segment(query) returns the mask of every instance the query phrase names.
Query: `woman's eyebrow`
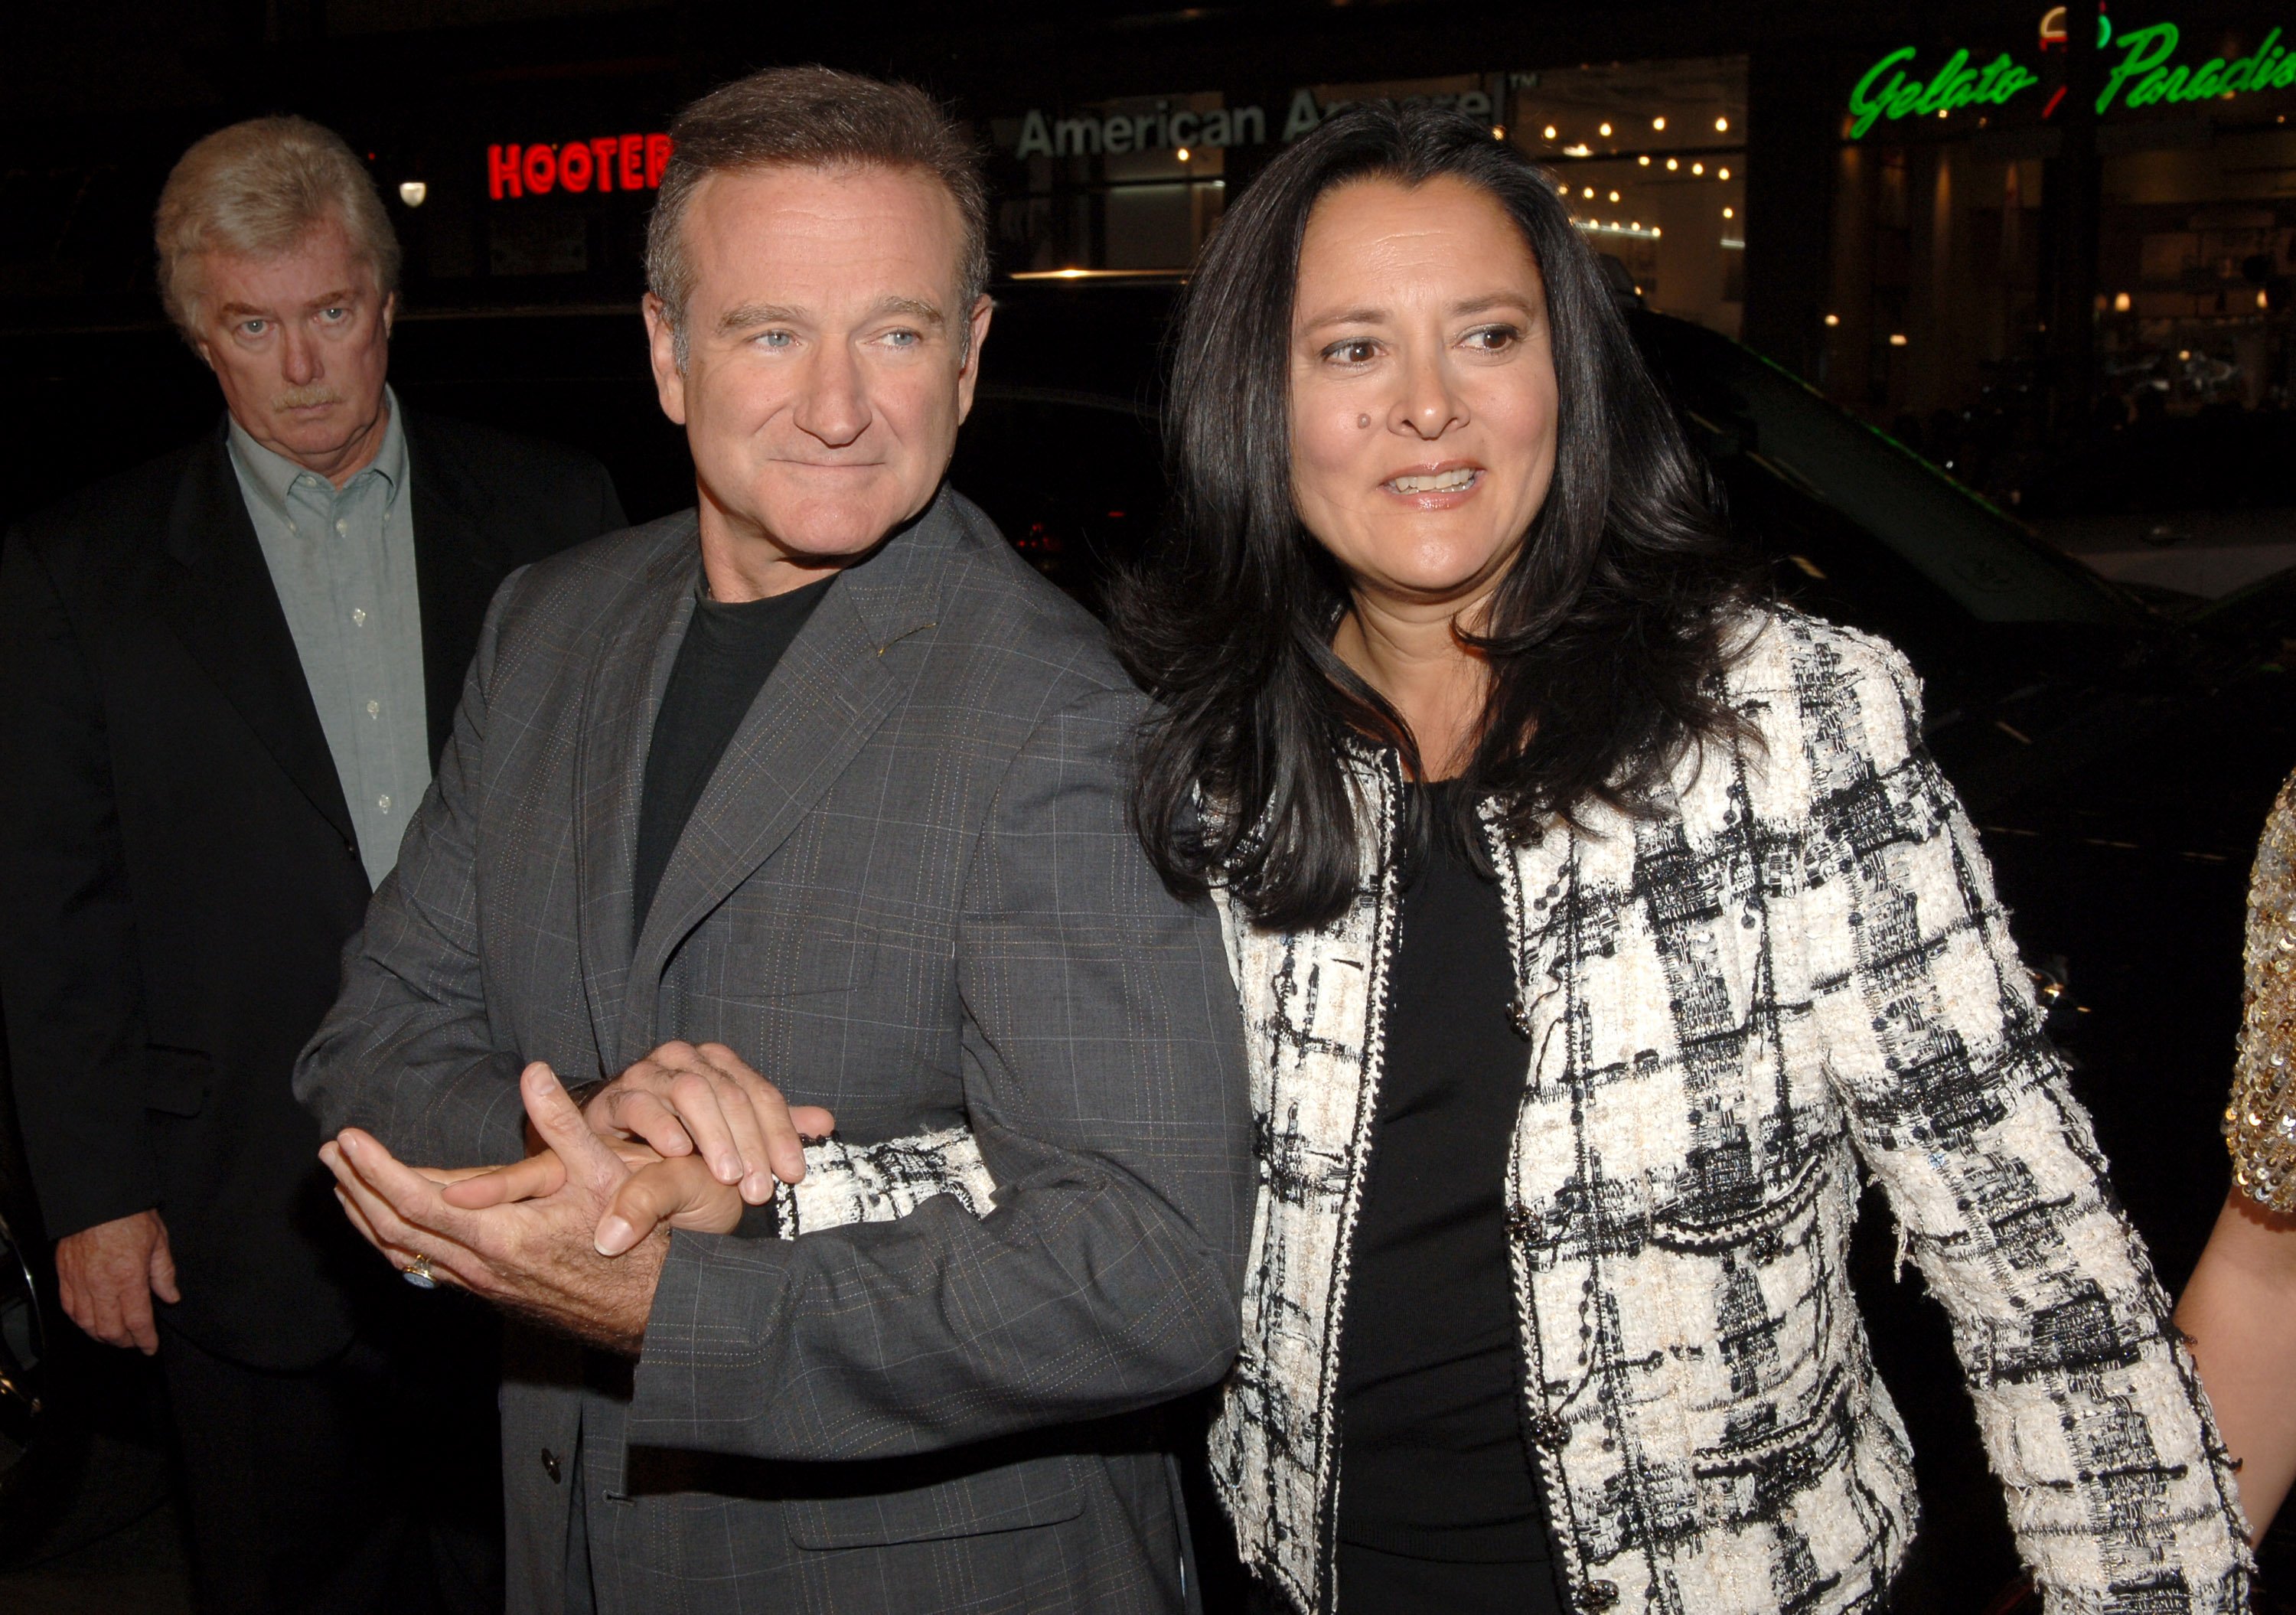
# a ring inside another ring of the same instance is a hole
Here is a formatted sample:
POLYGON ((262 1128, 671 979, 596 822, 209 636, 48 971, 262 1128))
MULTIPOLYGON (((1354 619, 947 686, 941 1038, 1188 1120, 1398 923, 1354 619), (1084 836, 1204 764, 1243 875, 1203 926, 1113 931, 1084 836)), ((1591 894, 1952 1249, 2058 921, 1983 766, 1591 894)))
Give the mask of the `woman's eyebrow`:
POLYGON ((1517 291, 1501 291, 1453 304, 1450 311, 1455 316, 1468 317, 1502 308, 1511 308, 1528 316, 1536 312, 1537 304, 1532 299, 1517 291))
POLYGON ((1304 323, 1302 329, 1312 330, 1336 324, 1376 324, 1387 317, 1385 310, 1366 306, 1324 313, 1304 323))

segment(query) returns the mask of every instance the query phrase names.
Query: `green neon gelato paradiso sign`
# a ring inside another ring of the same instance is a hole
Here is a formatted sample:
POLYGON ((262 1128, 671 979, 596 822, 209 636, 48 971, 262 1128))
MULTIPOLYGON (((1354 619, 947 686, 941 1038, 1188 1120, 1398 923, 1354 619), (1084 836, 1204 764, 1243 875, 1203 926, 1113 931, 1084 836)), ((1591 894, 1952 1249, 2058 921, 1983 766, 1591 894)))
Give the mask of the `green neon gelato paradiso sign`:
MULTIPOLYGON (((2196 63, 2175 61, 2181 33, 2173 22, 2162 22, 2113 36, 2109 20, 2101 19, 2100 45, 2105 58, 2105 79, 2095 106, 2100 116, 2117 104, 2128 107, 2181 103, 2296 86, 2296 55, 2281 44, 2282 29, 2275 26, 2252 53, 2236 58, 2213 58, 2196 63)), ((1890 52, 1874 63, 1851 91, 1851 138, 1862 140, 1879 120, 1938 114, 1972 106, 2005 104, 2038 86, 2039 76, 2005 53, 1980 68, 1966 49, 1958 50, 1931 75, 1915 66, 1916 50, 1909 46, 1890 52)))

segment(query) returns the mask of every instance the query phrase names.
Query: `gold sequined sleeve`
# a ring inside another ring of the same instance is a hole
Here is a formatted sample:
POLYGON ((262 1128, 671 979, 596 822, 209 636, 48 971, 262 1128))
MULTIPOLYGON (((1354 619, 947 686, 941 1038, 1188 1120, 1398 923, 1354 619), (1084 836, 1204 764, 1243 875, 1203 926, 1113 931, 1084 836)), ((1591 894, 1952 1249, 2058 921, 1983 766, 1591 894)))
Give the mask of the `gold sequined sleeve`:
POLYGON ((2296 1212, 2296 775, 2292 775, 2278 796, 2259 844, 2251 881, 2247 924, 2245 1004, 2234 1084, 2222 1127, 2232 1155, 2234 1182, 2251 1200, 2277 1211, 2296 1212))

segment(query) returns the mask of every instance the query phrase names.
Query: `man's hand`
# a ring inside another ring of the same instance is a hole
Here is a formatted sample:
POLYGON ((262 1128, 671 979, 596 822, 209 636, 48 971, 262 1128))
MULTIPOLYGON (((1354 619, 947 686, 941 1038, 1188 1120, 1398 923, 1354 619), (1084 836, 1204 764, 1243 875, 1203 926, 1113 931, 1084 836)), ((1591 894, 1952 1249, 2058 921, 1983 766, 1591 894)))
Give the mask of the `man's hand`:
POLYGON ((589 1099, 585 1113, 593 1129, 604 1137, 640 1140, 666 1160, 696 1155, 721 1185, 737 1185, 742 1201, 761 1205, 773 1196, 775 1178, 794 1185, 805 1176, 804 1138, 826 1136, 835 1126, 830 1111, 816 1106, 790 1107, 779 1090, 723 1044, 672 1041, 631 1066, 589 1099))
POLYGON ((427 1174, 397 1161, 373 1136, 352 1127, 322 1148, 321 1156, 338 1180, 338 1197, 364 1236, 400 1268, 425 1256, 435 1275, 565 1333, 636 1357, 668 1244, 666 1232, 615 1261, 601 1257, 595 1246, 596 1226, 629 1168, 588 1126, 548 1066, 536 1062, 521 1075, 521 1090, 532 1127, 558 1164, 556 1187, 539 1196, 471 1210, 447 1199, 450 1174, 427 1174))
POLYGON ((92 1337, 116 1347, 135 1347, 148 1356, 156 1353, 158 1340, 152 1303, 153 1293, 170 1304, 180 1301, 168 1234, 157 1211, 145 1210, 66 1235, 58 1242, 55 1254, 62 1305, 68 1316, 92 1337))
MULTIPOLYGON (((740 1223, 746 1201, 736 1188, 721 1183, 700 1159, 690 1155, 665 1160, 643 1145, 621 1142, 614 1148, 629 1174, 619 1185, 595 1231, 595 1247, 602 1256, 619 1256, 641 1243, 660 1226, 719 1234, 732 1232, 740 1223)), ((423 1176, 442 1185, 441 1199, 453 1207, 481 1209, 555 1194, 567 1180, 564 1164, 554 1151, 545 1150, 504 1167, 444 1172, 421 1168, 423 1176)))

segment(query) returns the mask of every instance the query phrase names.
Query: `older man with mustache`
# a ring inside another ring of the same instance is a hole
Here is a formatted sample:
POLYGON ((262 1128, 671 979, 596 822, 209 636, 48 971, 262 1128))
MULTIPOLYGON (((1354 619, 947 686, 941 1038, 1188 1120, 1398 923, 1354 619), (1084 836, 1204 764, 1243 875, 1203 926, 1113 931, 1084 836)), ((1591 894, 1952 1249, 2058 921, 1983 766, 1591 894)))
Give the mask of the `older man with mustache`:
POLYGON ((363 1258, 328 1198, 315 1124, 290 1092, 293 1060, 336 994, 339 952, 398 858, 400 832, 429 786, 490 594, 509 571, 623 522, 603 467, 569 450, 404 409, 385 383, 399 251, 369 176, 337 135, 299 119, 243 122, 199 141, 173 170, 156 216, 160 284, 169 316, 222 388, 226 417, 186 448, 97 485, 23 523, 0 558, 0 995, 26 1144, 69 1315, 97 1340, 158 1355, 170 1394, 202 1608, 239 1611, 498 1609, 502 1595, 487 1316, 455 1298, 419 1296, 363 1258))

